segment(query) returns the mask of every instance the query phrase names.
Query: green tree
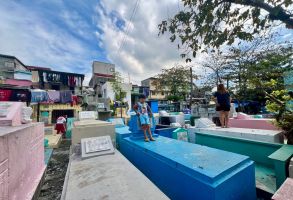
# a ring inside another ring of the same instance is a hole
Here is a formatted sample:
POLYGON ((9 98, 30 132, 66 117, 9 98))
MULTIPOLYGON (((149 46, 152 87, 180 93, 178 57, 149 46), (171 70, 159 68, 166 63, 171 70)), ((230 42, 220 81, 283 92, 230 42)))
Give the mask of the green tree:
POLYGON ((184 9, 170 19, 162 21, 159 25, 159 34, 163 34, 168 31, 171 35, 170 39, 173 43, 177 38, 180 42, 177 47, 186 50, 180 55, 188 61, 192 60, 186 56, 191 52, 194 58, 198 51, 207 52, 211 49, 216 49, 225 44, 232 45, 235 41, 240 40, 252 41, 254 35, 262 32, 273 24, 272 21, 279 21, 287 26, 287 28, 293 28, 292 0, 182 0, 184 9))
POLYGON ((275 47, 271 46, 270 49, 263 49, 259 51, 251 51, 245 52, 250 55, 246 57, 244 54, 236 52, 236 57, 233 57, 235 62, 231 63, 232 69, 228 74, 232 81, 236 82, 238 87, 236 89, 237 93, 236 94, 240 100, 244 99, 249 100, 256 100, 260 101, 264 103, 265 99, 264 91, 271 92, 272 88, 264 85, 263 83, 269 82, 272 78, 277 81, 276 88, 280 90, 284 88, 284 84, 283 73, 292 69, 292 60, 293 50, 291 46, 284 46, 286 47, 279 46, 275 47), (251 97, 251 99, 247 98, 251 97))
POLYGON ((121 73, 116 71, 113 75, 114 77, 115 78, 111 80, 111 84, 113 91, 115 94, 115 100, 120 101, 121 101, 126 97, 126 93, 122 88, 121 86, 123 82, 123 78, 121 77, 121 73))
POLYGON ((277 87, 278 82, 274 80, 270 80, 272 81, 266 83, 266 87, 270 87, 274 90, 270 93, 267 93, 267 102, 266 106, 268 110, 276 114, 276 125, 282 129, 284 133, 284 134, 287 138, 287 144, 289 144, 293 145, 293 112, 291 108, 289 106, 290 102, 292 103, 293 98, 291 94, 290 96, 288 92, 289 91, 276 89, 278 86, 277 87))
MULTIPOLYGON (((177 65, 171 68, 162 69, 160 74, 158 75, 153 83, 157 90, 162 91, 167 91, 168 93, 168 99, 174 101, 178 101, 186 98, 187 94, 190 94, 191 80, 190 67, 185 67, 181 65, 177 65)), ((197 80, 197 77, 194 73, 192 76, 193 80, 197 80)))

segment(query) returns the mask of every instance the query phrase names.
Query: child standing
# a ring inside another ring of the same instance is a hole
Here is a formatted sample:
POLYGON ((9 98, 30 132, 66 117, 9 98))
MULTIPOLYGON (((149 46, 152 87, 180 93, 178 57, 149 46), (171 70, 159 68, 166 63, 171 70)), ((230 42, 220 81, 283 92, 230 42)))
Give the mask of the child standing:
POLYGON ((66 118, 63 116, 61 116, 57 118, 57 121, 55 126, 55 130, 57 130, 57 134, 60 134, 61 133, 64 139, 66 136, 65 137, 66 129, 66 118))
POLYGON ((150 121, 149 114, 151 118, 153 114, 152 113, 151 109, 147 103, 145 102, 146 98, 146 96, 144 95, 140 95, 139 98, 139 103, 138 101, 136 105, 134 105, 134 110, 138 116, 140 121, 142 130, 143 130, 144 136, 146 142, 149 142, 149 140, 154 141, 156 141, 155 140, 152 135, 150 127, 150 121), (150 139, 148 137, 146 133, 146 131, 148 131, 150 139))

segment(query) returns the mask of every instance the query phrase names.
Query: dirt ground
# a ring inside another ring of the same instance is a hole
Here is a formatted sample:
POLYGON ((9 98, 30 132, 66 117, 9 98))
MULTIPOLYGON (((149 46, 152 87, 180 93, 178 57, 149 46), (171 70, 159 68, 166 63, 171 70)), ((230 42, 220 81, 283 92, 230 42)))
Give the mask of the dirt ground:
POLYGON ((41 191, 38 200, 59 200, 61 197, 63 185, 69 160, 69 150, 71 141, 69 140, 64 140, 58 149, 54 149, 53 153, 48 165, 44 183, 41 189, 41 191))

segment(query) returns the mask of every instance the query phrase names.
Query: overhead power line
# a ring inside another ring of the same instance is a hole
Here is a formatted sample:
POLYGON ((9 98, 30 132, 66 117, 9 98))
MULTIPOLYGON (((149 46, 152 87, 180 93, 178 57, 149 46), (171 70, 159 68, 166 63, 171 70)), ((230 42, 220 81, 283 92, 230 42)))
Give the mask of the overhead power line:
POLYGON ((138 8, 139 6, 140 0, 137 0, 134 7, 132 11, 132 13, 127 24, 125 33, 120 43, 119 47, 117 51, 117 55, 119 55, 119 54, 124 47, 126 42, 126 38, 128 35, 130 30, 131 24, 132 23, 135 16, 138 8))

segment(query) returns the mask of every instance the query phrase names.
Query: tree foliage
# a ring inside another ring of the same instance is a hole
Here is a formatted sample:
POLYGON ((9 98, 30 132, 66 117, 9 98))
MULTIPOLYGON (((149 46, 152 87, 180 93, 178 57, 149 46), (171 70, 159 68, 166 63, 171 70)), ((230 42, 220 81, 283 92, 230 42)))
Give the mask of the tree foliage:
POLYGON ((224 83, 228 80, 230 84, 230 88, 235 92, 236 97, 240 100, 256 100, 265 103, 265 98, 264 91, 271 92, 271 87, 264 87, 263 83, 267 82, 273 79, 277 81, 278 89, 284 89, 283 73, 286 71, 292 70, 293 66, 293 51, 292 44, 285 42, 277 42, 278 35, 272 35, 264 37, 259 37, 248 43, 238 46, 232 46, 224 52, 220 53, 212 53, 203 61, 202 66, 205 68, 212 69, 212 72, 206 80, 215 86, 215 81, 224 83))
POLYGON ((120 72, 117 72, 117 71, 113 74, 114 78, 114 79, 111 80, 111 84, 113 91, 115 94, 115 100, 120 101, 121 101, 126 97, 126 93, 122 88, 121 86, 123 82, 123 78, 121 76, 120 72))
POLYGON ((230 45, 237 41, 242 40, 251 41, 254 35, 268 28, 273 24, 272 21, 279 21, 287 26, 287 28, 293 28, 292 0, 182 0, 184 9, 178 13, 173 18, 163 21, 159 26, 159 34, 163 34, 168 31, 171 35, 170 39, 172 43, 177 39, 179 40, 178 47, 187 50, 180 55, 188 61, 192 60, 186 56, 191 52, 194 58, 198 51, 206 52, 210 49, 214 49, 226 44, 230 45))
POLYGON ((264 84, 268 87, 272 87, 272 92, 266 95, 267 99, 266 106, 269 111, 275 113, 276 115, 276 125, 281 128, 282 128, 288 140, 287 143, 292 145, 293 143, 293 110, 288 107, 290 101, 291 103, 293 99, 293 98, 288 92, 287 90, 283 89, 282 90, 278 89, 278 83, 276 80, 272 80, 264 84))
MULTIPOLYGON (((168 94, 169 98, 170 98, 175 101, 177 101, 186 97, 186 95, 190 93, 191 81, 191 77, 190 68, 179 65, 177 65, 171 68, 162 69, 160 74, 158 74, 153 84, 159 92, 160 91, 166 91, 168 94)), ((192 76, 193 80, 197 80, 197 77, 194 73, 192 76)))

